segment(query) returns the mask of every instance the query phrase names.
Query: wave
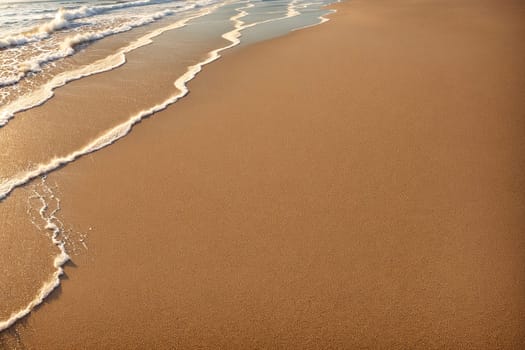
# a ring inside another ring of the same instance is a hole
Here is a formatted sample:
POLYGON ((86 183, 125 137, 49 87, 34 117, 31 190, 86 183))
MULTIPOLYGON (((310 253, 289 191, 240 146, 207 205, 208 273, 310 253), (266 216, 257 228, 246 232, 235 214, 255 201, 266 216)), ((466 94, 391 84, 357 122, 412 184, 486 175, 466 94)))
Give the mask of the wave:
POLYGON ((0 49, 8 47, 17 46, 41 40, 47 38, 51 34, 56 31, 67 28, 71 25, 71 21, 78 19, 94 16, 110 11, 133 7, 143 6, 173 2, 173 0, 140 0, 136 1, 107 5, 91 6, 84 6, 74 9, 70 9, 60 8, 53 18, 49 21, 44 22, 44 23, 25 32, 0 39, 0 49))
MULTIPOLYGON (((0 108, 0 126, 5 125, 16 113, 24 111, 42 104, 53 96, 53 90, 70 82, 76 80, 92 75, 102 73, 117 68, 126 62, 125 54, 152 42, 151 40, 164 32, 182 27, 190 20, 209 14, 221 5, 216 5, 200 10, 197 14, 185 18, 172 24, 156 30, 145 35, 126 46, 115 53, 86 66, 70 71, 64 72, 52 78, 49 82, 37 89, 0 108)), ((23 68, 30 69, 39 69, 36 67, 27 66, 23 68)), ((0 187, 0 200, 2 197, 1 185, 0 187)))
MULTIPOLYGON (((171 15, 176 12, 172 10, 165 10, 153 14, 125 24, 118 27, 96 32, 81 33, 71 37, 66 38, 62 44, 61 47, 68 51, 76 46, 84 43, 93 41, 101 39, 108 36, 124 32, 143 25, 148 24, 165 17, 171 15)), ((182 11, 189 10, 195 8, 195 5, 194 5, 183 8, 182 11)))
MULTIPOLYGON (((333 9, 328 9, 330 10, 326 10, 326 13, 318 17, 319 21, 320 22, 316 23, 296 28, 291 31, 296 31, 313 27, 323 24, 329 21, 330 19, 324 16, 328 15, 333 14, 337 12, 337 10, 333 9)), ((302 6, 305 6, 316 5, 320 3, 313 2, 311 3, 307 3, 302 6)), ((335 3, 339 3, 343 0, 335 0, 335 3)))
MULTIPOLYGON (((19 64, 18 68, 18 72, 14 75, 0 79, 0 87, 3 87, 16 84, 30 72, 37 72, 41 71, 42 65, 67 57, 75 53, 75 46, 85 43, 101 39, 112 35, 121 33, 159 20, 175 13, 175 10, 164 10, 115 27, 100 31, 81 33, 65 38, 61 44, 58 51, 42 54, 32 59, 19 64)), ((192 5, 181 9, 179 11, 191 10, 196 5, 192 5)), ((0 113, 0 127, 4 124, 0 113)))

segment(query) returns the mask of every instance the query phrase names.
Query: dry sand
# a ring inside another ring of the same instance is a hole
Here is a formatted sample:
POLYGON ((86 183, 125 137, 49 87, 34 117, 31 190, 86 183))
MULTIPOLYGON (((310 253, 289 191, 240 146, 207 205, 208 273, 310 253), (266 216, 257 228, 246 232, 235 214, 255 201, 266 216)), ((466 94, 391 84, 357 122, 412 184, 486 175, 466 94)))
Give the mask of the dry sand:
POLYGON ((89 230, 89 250, 65 269, 69 277, 47 303, 10 332, 24 347, 41 349, 132 348, 248 348, 520 349, 525 343, 525 51, 525 6, 522 1, 354 0, 337 6, 339 12, 325 25, 238 50, 210 66, 190 84, 192 95, 137 126, 129 136, 108 148, 65 167, 50 177, 60 185, 63 218, 80 230, 89 230))

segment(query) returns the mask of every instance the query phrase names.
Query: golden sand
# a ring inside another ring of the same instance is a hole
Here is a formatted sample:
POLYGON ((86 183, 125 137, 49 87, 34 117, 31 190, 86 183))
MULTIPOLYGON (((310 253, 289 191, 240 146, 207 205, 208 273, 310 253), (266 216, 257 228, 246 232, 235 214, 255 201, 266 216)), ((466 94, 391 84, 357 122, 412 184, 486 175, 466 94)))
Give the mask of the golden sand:
POLYGON ((28 349, 139 348, 281 348, 285 349, 384 348, 518 349, 525 343, 525 163, 525 65, 525 7, 521 1, 354 0, 336 6, 338 11, 327 24, 232 52, 210 66, 190 84, 191 95, 137 126, 130 135, 110 147, 82 159, 49 176, 61 188, 62 216, 79 230, 89 231, 88 252, 74 258, 74 265, 66 267, 67 278, 51 300, 11 330, 28 349))

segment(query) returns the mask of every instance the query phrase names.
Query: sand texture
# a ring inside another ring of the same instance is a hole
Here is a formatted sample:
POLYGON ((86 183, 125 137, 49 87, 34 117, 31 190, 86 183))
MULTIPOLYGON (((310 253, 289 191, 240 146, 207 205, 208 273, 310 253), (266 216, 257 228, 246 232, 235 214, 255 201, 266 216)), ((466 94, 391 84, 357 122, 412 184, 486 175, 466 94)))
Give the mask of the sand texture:
MULTIPOLYGON (((525 3, 511 0, 376 1, 354 0, 337 5, 338 13, 326 24, 230 52, 190 83, 191 95, 136 126, 129 136, 101 151, 81 159, 50 175, 49 180, 59 184, 63 218, 80 230, 89 231, 88 250, 66 267, 67 277, 49 301, 10 331, 26 348, 33 349, 176 349, 522 349, 525 343, 525 31, 525 3)), ((68 86, 58 98, 67 98, 68 86)))

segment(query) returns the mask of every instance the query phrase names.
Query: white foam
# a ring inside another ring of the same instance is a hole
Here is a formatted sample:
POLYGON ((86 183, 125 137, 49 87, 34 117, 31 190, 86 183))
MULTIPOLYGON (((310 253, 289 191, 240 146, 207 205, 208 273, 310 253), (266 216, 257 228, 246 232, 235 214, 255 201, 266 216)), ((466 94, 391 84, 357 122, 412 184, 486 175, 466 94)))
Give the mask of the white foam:
MULTIPOLYGON (((80 44, 101 39, 108 36, 124 32, 143 25, 151 23, 157 20, 161 19, 174 13, 174 11, 168 9, 149 15, 119 26, 101 31, 94 32, 80 33, 65 39, 61 46, 65 50, 71 49, 80 44)), ((193 5, 188 7, 184 8, 184 10, 188 10, 195 7, 193 5)))
POLYGON ((13 85, 19 82, 25 75, 25 73, 20 71, 19 72, 15 74, 4 78, 0 77, 0 88, 6 86, 13 85))
MULTIPOLYGON (((59 249, 59 253, 55 257, 53 261, 53 266, 55 270, 48 280, 43 283, 36 296, 23 308, 11 314, 7 320, 0 321, 0 331, 8 328, 18 320, 30 313, 35 307, 42 303, 45 299, 60 283, 60 277, 64 272, 62 267, 70 258, 65 249, 64 243, 59 238, 61 231, 60 227, 57 224, 57 219, 55 215, 60 209, 59 200, 55 198, 57 205, 56 209, 47 215, 48 205, 44 196, 35 191, 37 197, 41 203, 41 207, 39 211, 40 216, 45 225, 44 228, 51 232, 50 238, 53 244, 59 249)), ((41 178, 44 189, 50 190, 49 188, 45 183, 45 176, 41 178)))
POLYGON ((287 7, 287 11, 285 15, 280 17, 267 19, 249 24, 243 25, 242 30, 257 26, 258 25, 284 20, 297 16, 301 14, 300 12, 296 10, 298 2, 298 1, 294 0, 293 1, 289 3, 287 7))
MULTIPOLYGON (((80 33, 65 38, 57 51, 45 53, 22 63, 19 65, 17 74, 6 78, 0 78, 0 87, 16 84, 30 72, 37 72, 41 71, 43 65, 69 56, 75 53, 74 47, 81 44, 101 39, 113 35, 125 32, 130 30, 159 20, 175 13, 173 10, 165 10, 139 18, 133 21, 128 22, 115 27, 99 31, 80 33)), ((182 9, 182 11, 194 8, 196 6, 192 5, 182 9)), ((0 113, 0 126, 3 125, 2 118, 0 113)))
MULTIPOLYGON (((0 126, 7 124, 10 119, 17 113, 37 106, 45 102, 53 96, 53 90, 75 80, 92 75, 108 71, 118 67, 126 62, 125 54, 143 46, 150 44, 152 39, 165 32, 185 26, 188 21, 205 15, 216 9, 220 5, 216 5, 211 7, 200 10, 196 15, 192 15, 174 23, 151 32, 143 36, 117 52, 91 64, 74 70, 61 73, 54 77, 44 85, 33 91, 30 94, 22 96, 14 101, 0 107, 0 126)), ((66 46, 61 53, 52 53, 40 59, 37 59, 21 68, 18 76, 9 79, 20 79, 29 71, 39 69, 41 62, 48 61, 61 55, 70 54, 74 51, 72 46, 66 46)), ((89 35, 85 37, 73 37, 72 41, 67 44, 76 45, 83 40, 89 40, 89 35)))
POLYGON ((89 17, 110 11, 133 7, 158 4, 170 2, 173 0, 140 0, 138 1, 126 2, 107 5, 91 6, 93 7, 85 6, 75 9, 67 10, 63 8, 59 9, 54 18, 40 25, 25 32, 4 38, 0 38, 0 48, 2 48, 21 45, 41 40, 47 37, 54 32, 69 27, 72 21, 83 18, 89 17))

